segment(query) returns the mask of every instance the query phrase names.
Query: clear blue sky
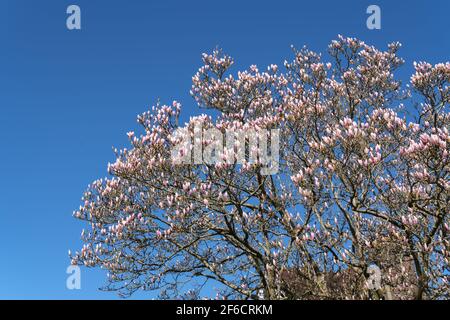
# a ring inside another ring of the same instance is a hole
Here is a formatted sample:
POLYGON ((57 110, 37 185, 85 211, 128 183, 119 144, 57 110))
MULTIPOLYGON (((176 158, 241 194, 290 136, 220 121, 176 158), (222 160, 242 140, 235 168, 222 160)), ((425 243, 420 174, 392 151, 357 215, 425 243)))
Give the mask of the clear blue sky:
MULTIPOLYGON (((136 116, 146 110, 160 98, 164 104, 176 99, 183 103, 185 117, 199 112, 189 94, 192 76, 201 63, 200 54, 218 45, 235 58, 237 69, 254 64, 265 66, 272 63, 281 65, 284 59, 291 59, 290 44, 300 47, 305 44, 315 50, 325 52, 327 44, 339 34, 359 37, 368 43, 383 47, 389 42, 397 40, 403 43, 401 54, 407 61, 399 75, 409 77, 414 59, 434 62, 450 61, 450 41, 448 22, 450 4, 449 0, 397 1, 301 1, 297 0, 257 1, 171 1, 41 0, 0 0, 0 272, 0 298, 116 298, 115 294, 97 291, 104 281, 104 273, 93 270, 82 270, 82 290, 68 291, 65 286, 68 249, 78 249, 81 245, 79 237, 83 224, 72 217, 72 211, 79 206, 82 193, 89 182, 106 175, 106 164, 113 159, 112 146, 127 147, 126 131, 137 129, 136 116), (82 13, 82 31, 66 30, 66 7, 71 4, 80 5, 82 13), (377 3, 382 9, 382 29, 371 31, 366 28, 366 7, 377 3)), ((135 296, 140 298, 153 297, 147 293, 135 296)))

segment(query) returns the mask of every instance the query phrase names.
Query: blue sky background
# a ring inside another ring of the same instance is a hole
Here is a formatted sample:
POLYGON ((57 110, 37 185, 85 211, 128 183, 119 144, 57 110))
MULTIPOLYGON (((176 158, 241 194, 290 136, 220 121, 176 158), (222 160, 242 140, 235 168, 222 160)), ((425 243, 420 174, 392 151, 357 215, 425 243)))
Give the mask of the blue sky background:
MULTIPOLYGON (((298 1, 234 1, 172 1, 40 0, 0 0, 0 298, 89 299, 117 298, 116 294, 97 291, 105 279, 102 271, 82 269, 82 290, 66 290, 67 250, 81 248, 80 235, 83 224, 72 217, 72 211, 79 206, 82 193, 90 182, 106 175, 106 164, 113 159, 112 147, 127 147, 126 131, 137 129, 136 116, 145 111, 160 98, 164 104, 176 99, 184 104, 183 116, 187 117, 200 112, 189 94, 192 76, 201 64, 200 53, 210 51, 218 45, 235 58, 235 70, 254 64, 263 67, 272 63, 280 65, 291 58, 290 44, 300 47, 305 44, 314 50, 324 52, 329 42, 340 34, 359 37, 368 43, 385 49, 387 42, 398 40, 404 44, 400 54, 407 61, 399 74, 407 81, 411 73, 413 60, 425 60, 433 63, 450 61, 450 40, 448 22, 450 4, 448 0, 398 1, 298 1), (69 31, 66 27, 66 7, 71 4, 80 5, 82 14, 82 31, 69 31), (382 30, 366 29, 366 7, 371 4, 380 5, 382 12, 382 30)), ((152 298, 151 293, 137 294, 134 298, 152 298)))

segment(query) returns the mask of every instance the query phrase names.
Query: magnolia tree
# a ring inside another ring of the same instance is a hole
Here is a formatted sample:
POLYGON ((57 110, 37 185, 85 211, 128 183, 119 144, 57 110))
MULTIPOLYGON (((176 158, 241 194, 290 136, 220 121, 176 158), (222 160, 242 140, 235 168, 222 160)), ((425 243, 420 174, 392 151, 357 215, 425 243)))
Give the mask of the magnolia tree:
POLYGON ((203 55, 204 64, 193 78, 192 95, 200 107, 214 109, 210 116, 203 114, 182 125, 178 123, 182 105, 176 102, 168 106, 158 105, 137 118, 143 129, 141 134, 128 133, 132 147, 116 152, 117 160, 108 167, 110 177, 93 182, 83 196, 83 203, 74 217, 87 221, 89 228, 82 233, 84 248, 70 256, 73 264, 104 268, 108 271, 107 290, 116 290, 125 295, 141 290, 157 290, 162 298, 193 298, 208 297, 246 299, 450 299, 450 203, 450 112, 450 62, 433 65, 423 62, 417 63, 409 85, 403 86, 393 73, 404 61, 396 55, 401 44, 393 43, 383 52, 356 39, 340 37, 328 47, 330 62, 323 62, 320 55, 306 49, 294 50, 293 62, 285 62, 283 70, 274 64, 261 72, 255 65, 233 77, 229 72, 234 60, 218 51, 203 55))

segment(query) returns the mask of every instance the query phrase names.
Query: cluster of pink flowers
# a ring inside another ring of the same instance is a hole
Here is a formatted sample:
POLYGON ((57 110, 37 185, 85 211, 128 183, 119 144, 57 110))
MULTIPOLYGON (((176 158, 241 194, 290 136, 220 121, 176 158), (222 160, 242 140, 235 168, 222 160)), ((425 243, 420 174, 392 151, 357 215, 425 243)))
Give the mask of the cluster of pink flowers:
POLYGON ((423 133, 419 136, 419 141, 411 140, 409 146, 401 150, 401 155, 407 156, 418 155, 435 148, 440 151, 439 153, 441 154, 444 161, 448 159, 450 140, 447 127, 442 129, 438 129, 436 133, 433 134, 423 133))

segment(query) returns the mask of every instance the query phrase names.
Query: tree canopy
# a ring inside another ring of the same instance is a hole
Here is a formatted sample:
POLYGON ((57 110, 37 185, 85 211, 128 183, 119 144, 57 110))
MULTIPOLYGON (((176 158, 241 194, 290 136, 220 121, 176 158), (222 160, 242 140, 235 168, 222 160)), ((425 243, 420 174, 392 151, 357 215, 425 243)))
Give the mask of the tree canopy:
POLYGON ((328 46, 327 62, 320 55, 305 48, 293 51, 294 57, 282 67, 271 65, 264 71, 253 65, 247 70, 232 74, 233 59, 218 50, 203 56, 203 65, 194 76, 191 93, 200 107, 216 110, 214 114, 193 116, 185 125, 178 123, 182 104, 159 105, 138 117, 142 133, 128 132, 132 148, 116 151, 117 161, 108 166, 110 177, 93 182, 83 196, 83 203, 73 215, 89 224, 83 235, 84 247, 71 256, 72 263, 109 270, 106 288, 128 296, 137 290, 155 290, 164 298, 198 298, 206 295, 212 298, 260 299, 439 299, 450 298, 450 224, 449 220, 450 180, 450 113, 450 62, 432 65, 425 62, 414 63, 415 71, 408 85, 403 84, 394 73, 405 62, 397 55, 400 43, 391 43, 383 52, 357 39, 340 37, 328 46), (277 143, 277 152, 270 151, 270 163, 275 170, 265 174, 261 155, 270 143, 277 143), (267 135, 267 144, 250 145, 249 129, 267 135), (211 130, 236 133, 234 143, 225 143, 223 138, 204 134, 211 130), (379 286, 367 285, 373 275, 369 268, 375 265, 380 271, 379 286), (193 161, 196 146, 215 154, 212 162, 200 151, 200 161, 193 161))

